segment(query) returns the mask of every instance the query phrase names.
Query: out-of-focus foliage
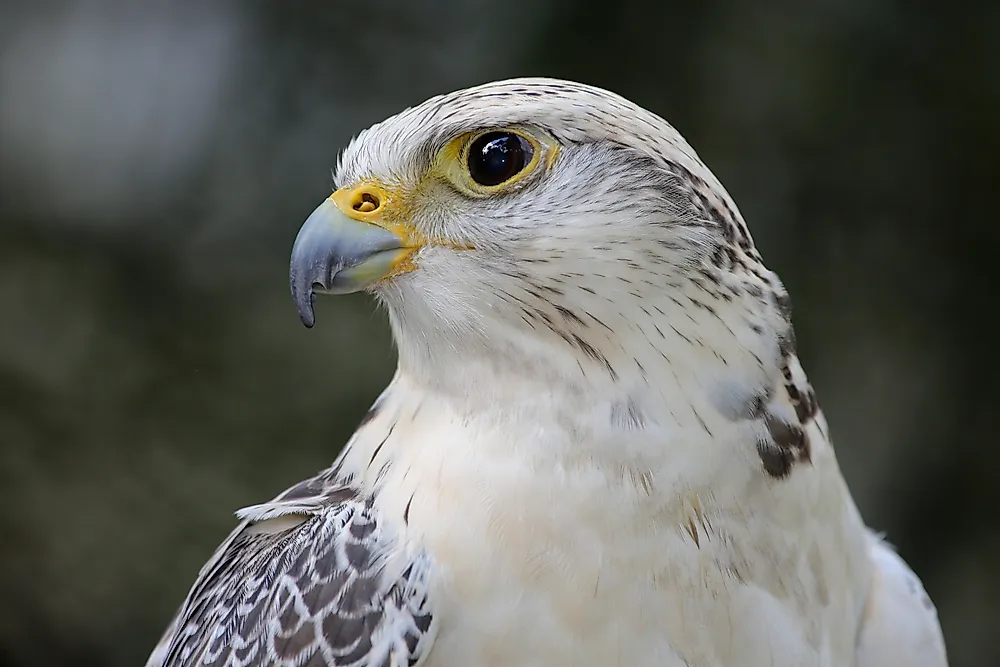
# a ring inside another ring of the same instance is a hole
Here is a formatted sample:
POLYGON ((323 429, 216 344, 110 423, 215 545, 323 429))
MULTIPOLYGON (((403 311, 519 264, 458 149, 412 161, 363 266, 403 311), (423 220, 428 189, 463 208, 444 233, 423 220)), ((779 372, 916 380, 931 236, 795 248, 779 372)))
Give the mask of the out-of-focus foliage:
POLYGON ((611 88, 667 117, 686 135, 740 203, 765 257, 792 290, 801 352, 833 429, 843 469, 870 524, 885 530, 919 572, 939 607, 954 667, 993 665, 1000 654, 1000 448, 996 444, 998 388, 996 256, 1000 241, 994 201, 1000 170, 1000 10, 988 0, 961 5, 850 0, 799 3, 786 0, 673 2, 656 0, 376 0, 361 2, 5 2, 0 5, 0 655, 7 665, 140 665, 208 555, 233 525, 233 509, 263 500, 330 462, 391 373, 394 357, 384 317, 363 297, 321 301, 318 329, 306 331, 298 323, 286 287, 287 256, 297 227, 329 189, 337 152, 360 129, 432 94, 493 79, 529 74, 563 76, 611 88))

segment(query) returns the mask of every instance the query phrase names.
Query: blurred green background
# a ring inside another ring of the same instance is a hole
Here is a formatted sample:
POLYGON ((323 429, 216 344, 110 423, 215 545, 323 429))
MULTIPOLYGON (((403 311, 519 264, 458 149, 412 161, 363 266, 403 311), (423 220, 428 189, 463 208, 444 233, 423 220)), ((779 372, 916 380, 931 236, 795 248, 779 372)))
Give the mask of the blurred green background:
POLYGON ((304 2, 0 2, 0 656, 4 665, 141 665, 203 562, 234 524, 232 510, 270 497, 330 462, 392 372, 394 354, 384 318, 364 297, 321 300, 317 330, 301 327, 288 294, 286 271, 290 245, 301 222, 328 193, 338 150, 360 129, 431 95, 493 79, 532 74, 573 78, 612 89, 667 117, 684 133, 738 201, 765 257, 792 291, 800 350, 832 427, 843 470, 869 523, 886 532, 922 577, 940 611, 954 667, 1000 665, 1000 450, 995 439, 999 399, 996 181, 1000 175, 1000 5, 995 2, 910 3, 867 0, 712 0, 668 2, 653 0, 392 0, 304 2))

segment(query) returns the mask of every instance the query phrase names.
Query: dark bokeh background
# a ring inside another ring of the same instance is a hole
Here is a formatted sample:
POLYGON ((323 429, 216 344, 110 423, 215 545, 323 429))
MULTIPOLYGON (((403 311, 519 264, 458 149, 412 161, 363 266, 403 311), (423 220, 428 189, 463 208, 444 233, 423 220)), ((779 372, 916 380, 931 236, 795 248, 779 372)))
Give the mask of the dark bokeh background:
POLYGON ((5 2, 0 5, 0 658, 8 665, 140 665, 205 559, 233 525, 232 510, 265 499, 329 463, 392 372, 393 352, 384 318, 362 297, 321 302, 320 327, 307 332, 298 322, 286 288, 287 256, 299 223, 329 191, 337 152, 359 129, 433 94, 497 78, 529 74, 568 77, 614 89, 673 121, 738 200, 765 257, 792 290, 801 352, 831 423, 845 474, 869 523, 885 531, 919 572, 939 607, 954 667, 1000 665, 1000 450, 996 445, 999 388, 996 191, 1000 168, 1000 6, 995 2, 910 3, 867 0, 782 1, 400 0, 301 2, 5 2))

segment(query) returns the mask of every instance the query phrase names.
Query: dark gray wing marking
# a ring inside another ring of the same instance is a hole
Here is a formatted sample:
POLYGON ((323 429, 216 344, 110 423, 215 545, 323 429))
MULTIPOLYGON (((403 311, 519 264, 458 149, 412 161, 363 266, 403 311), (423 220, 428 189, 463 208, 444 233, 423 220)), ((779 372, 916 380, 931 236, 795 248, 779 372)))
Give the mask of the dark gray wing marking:
POLYGON ((162 662, 163 667, 412 667, 428 652, 435 631, 427 584, 431 563, 426 553, 408 557, 393 549, 393 543, 378 526, 371 501, 357 497, 351 489, 341 488, 326 493, 321 510, 301 512, 308 503, 276 501, 244 511, 253 517, 224 544, 202 572, 179 613, 162 662))

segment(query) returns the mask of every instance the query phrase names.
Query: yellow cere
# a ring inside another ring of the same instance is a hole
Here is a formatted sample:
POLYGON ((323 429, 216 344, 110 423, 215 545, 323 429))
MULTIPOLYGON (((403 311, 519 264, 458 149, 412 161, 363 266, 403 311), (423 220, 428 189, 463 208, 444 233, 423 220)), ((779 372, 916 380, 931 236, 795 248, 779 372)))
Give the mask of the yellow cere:
POLYGON ((460 250, 473 249, 472 246, 460 244, 441 238, 428 238, 409 222, 410 214, 406 196, 399 192, 374 181, 363 181, 353 186, 342 188, 334 192, 330 197, 341 212, 352 219, 374 225, 391 232, 402 240, 405 252, 401 252, 391 274, 387 278, 405 273, 416 268, 410 257, 414 252, 427 245, 435 245, 460 250))

